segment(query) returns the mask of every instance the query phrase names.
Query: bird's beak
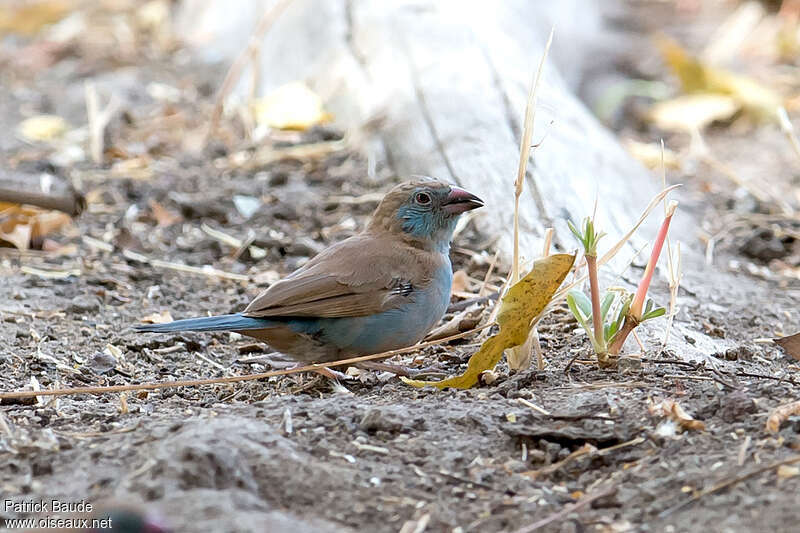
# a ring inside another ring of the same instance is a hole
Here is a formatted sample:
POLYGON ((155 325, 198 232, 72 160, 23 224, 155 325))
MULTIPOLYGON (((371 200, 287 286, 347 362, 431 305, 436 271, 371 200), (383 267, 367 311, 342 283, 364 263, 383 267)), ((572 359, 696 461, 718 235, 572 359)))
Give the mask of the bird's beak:
POLYGON ((458 187, 452 186, 448 195, 442 205, 444 210, 451 214, 460 214, 467 211, 481 207, 484 205, 483 201, 472 193, 458 187))

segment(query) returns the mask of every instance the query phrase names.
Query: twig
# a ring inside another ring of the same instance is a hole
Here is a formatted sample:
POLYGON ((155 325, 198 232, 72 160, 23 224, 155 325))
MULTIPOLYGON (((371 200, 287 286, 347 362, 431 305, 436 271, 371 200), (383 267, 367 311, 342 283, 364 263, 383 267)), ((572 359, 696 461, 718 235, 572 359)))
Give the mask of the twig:
POLYGON ((74 217, 79 215, 86 209, 86 201, 83 195, 77 191, 73 190, 59 194, 49 194, 40 192, 20 190, 19 188, 13 188, 0 187, 0 201, 18 204, 23 204, 32 205, 48 209, 57 210, 68 214, 74 217))
POLYGON ((51 390, 0 392, 0 400, 29 398, 39 396, 56 396, 80 394, 102 394, 136 390, 150 390, 181 387, 189 387, 256 380, 276 376, 315 371, 320 369, 379 359, 383 359, 399 354, 413 352, 430 346, 439 345, 454 340, 466 337, 494 325, 487 324, 468 331, 438 340, 422 343, 409 347, 376 354, 330 362, 313 364, 295 368, 271 371, 263 373, 218 378, 147 383, 126 385, 86 387, 81 387, 51 390))
POLYGON ((778 109, 777 116, 781 129, 784 133, 792 146, 794 152, 800 160, 800 143, 795 133, 794 128, 789 118, 785 108, 781 106, 778 109))
MULTIPOLYGON (((523 133, 520 140, 520 153, 517 176, 515 182, 514 214, 513 219, 513 256, 511 278, 511 285, 516 284, 520 279, 519 234, 519 208, 520 198, 523 191, 528 162, 531 150, 531 143, 534 127, 538 89, 546 59, 553 40, 554 28, 552 28, 529 91, 525 112, 523 133)), ((507 352, 508 367, 512 370, 520 370, 530 367, 532 345, 539 346, 538 333, 534 325, 529 332, 527 340, 520 346, 515 347, 507 352)), ((540 346, 537 357, 540 370, 543 366, 540 346)))
MULTIPOLYGON (((532 341, 532 348, 533 352, 536 356, 537 364, 537 369, 540 371, 544 370, 545 366, 544 354, 540 342, 538 328, 534 325, 531 332, 530 340, 532 341)), ((545 230, 542 254, 542 257, 548 257, 550 254, 550 250, 554 233, 554 229, 551 227, 545 230)))
POLYGON ((121 254, 128 259, 151 265, 155 267, 165 268, 177 271, 215 277, 237 281, 247 281, 251 278, 245 275, 231 273, 219 270, 209 266, 202 267, 198 267, 149 258, 143 255, 128 249, 124 249, 121 254))
POLYGON ((704 497, 730 487, 760 474, 777 468, 786 465, 800 462, 800 455, 795 455, 786 459, 774 462, 746 473, 723 480, 710 487, 695 494, 689 499, 663 511, 658 516, 662 518, 698 501, 704 497))
MULTIPOLYGON (((666 239, 670 293, 669 310, 662 346, 666 346, 670 335, 675 314, 676 314, 677 298, 679 288, 682 277, 680 241, 677 245, 676 249, 677 253, 677 268, 675 268, 669 234, 667 234, 666 239)), ((666 166, 664 160, 664 156, 665 148, 663 139, 661 139, 661 157, 662 187, 666 188, 666 166)), ((665 217, 668 215, 669 207, 665 197, 664 202, 664 211, 665 217)))
POLYGON ((224 106, 224 102, 240 78, 243 70, 247 63, 256 57, 256 50, 260 49, 259 43, 263 40, 264 36, 280 15, 291 2, 291 0, 281 0, 265 12, 253 32, 246 47, 233 62, 225 77, 220 90, 217 95, 211 116, 208 130, 204 144, 216 133, 224 106))
POLYGON ((517 402, 530 408, 546 416, 553 416, 550 412, 543 408, 542 408, 535 404, 523 398, 517 398, 517 402))
POLYGON ((499 255, 499 249, 495 251, 495 252, 485 275, 478 294, 481 297, 486 295, 486 289, 497 262, 499 255))
POLYGON ((95 84, 88 80, 85 84, 85 97, 87 112, 90 152, 93 162, 98 165, 103 163, 105 129, 119 108, 119 104, 113 94, 105 108, 100 109, 99 98, 95 84))
POLYGON ((746 454, 751 443, 751 436, 748 434, 742 443, 737 456, 737 466, 741 467, 744 465, 746 458, 746 454))
POLYGON ((531 533, 549 524, 560 520, 599 499, 615 493, 617 489, 617 485, 613 485, 594 493, 585 496, 578 501, 564 508, 560 511, 549 516, 530 525, 517 530, 515 533, 531 533))

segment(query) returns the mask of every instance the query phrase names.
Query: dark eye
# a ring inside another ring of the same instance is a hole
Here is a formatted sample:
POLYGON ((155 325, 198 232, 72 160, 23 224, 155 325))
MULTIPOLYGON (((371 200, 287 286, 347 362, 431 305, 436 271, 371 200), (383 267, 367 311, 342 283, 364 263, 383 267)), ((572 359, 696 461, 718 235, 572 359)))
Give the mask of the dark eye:
POLYGON ((418 204, 423 205, 427 205, 431 203, 431 199, 430 195, 424 192, 420 192, 415 195, 415 200, 418 204))

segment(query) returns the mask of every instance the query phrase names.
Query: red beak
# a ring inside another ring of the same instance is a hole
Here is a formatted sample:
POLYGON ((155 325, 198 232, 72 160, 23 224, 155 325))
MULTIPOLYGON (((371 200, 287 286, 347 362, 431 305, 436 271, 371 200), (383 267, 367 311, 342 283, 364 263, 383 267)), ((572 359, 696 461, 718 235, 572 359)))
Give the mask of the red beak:
POLYGON ((442 205, 445 211, 451 214, 460 214, 467 211, 481 207, 484 205, 483 201, 473 194, 456 186, 452 186, 448 195, 442 205))

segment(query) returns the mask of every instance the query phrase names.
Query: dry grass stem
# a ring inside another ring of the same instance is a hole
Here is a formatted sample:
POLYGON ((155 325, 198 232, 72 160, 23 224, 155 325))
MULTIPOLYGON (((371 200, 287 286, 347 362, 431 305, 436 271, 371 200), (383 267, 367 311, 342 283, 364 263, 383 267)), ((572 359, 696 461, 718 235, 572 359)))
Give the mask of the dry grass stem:
MULTIPOLYGON (((511 283, 515 285, 520 279, 519 230, 519 208, 520 198, 523 191, 528 162, 530 156, 532 139, 534 128, 538 89, 546 59, 553 41, 554 29, 552 27, 536 72, 530 88, 526 105, 523 133, 520 140, 520 155, 517 176, 515 182, 515 192, 513 226, 513 254, 511 278, 511 283)), ((508 364, 511 370, 527 369, 530 365, 533 346, 538 347, 537 360, 538 365, 541 370, 544 364, 536 328, 532 327, 529 333, 527 341, 521 346, 517 346, 506 352, 508 364)))
POLYGON ((239 80, 245 67, 251 62, 259 57, 260 44, 267 32, 292 0, 281 0, 263 14, 252 34, 245 49, 238 55, 227 72, 216 98, 204 144, 216 133, 223 110, 225 101, 239 80))
POLYGON ((513 223, 513 244, 512 283, 516 283, 520 279, 519 250, 519 200, 524 187, 524 181, 531 149, 531 144, 534 126, 538 88, 546 59, 553 41, 554 29, 552 27, 538 67, 530 88, 526 105, 523 134, 520 140, 520 155, 517 176, 515 182, 515 203, 513 223))
POLYGON ((779 107, 777 115, 781 129, 786 136, 791 145, 794 152, 800 161, 800 142, 797 137, 793 126, 784 107, 779 107))
POLYGON ((539 413, 546 416, 551 416, 551 412, 550 412, 543 408, 523 398, 518 398, 517 401, 520 404, 530 408, 539 413))
POLYGON ((126 249, 121 252, 123 256, 129 259, 150 265, 157 268, 164 268, 182 272, 214 277, 236 281, 249 281, 249 276, 222 271, 209 266, 198 267, 149 258, 131 250, 126 249))
POLYGON ((460 339, 489 328, 495 324, 489 323, 459 334, 433 341, 421 343, 413 346, 381 353, 324 363, 311 364, 300 367, 246 375, 204 379, 108 386, 93 386, 48 390, 44 390, 0 392, 0 400, 30 398, 40 396, 57 396, 81 394, 103 394, 137 390, 151 390, 181 387, 193 387, 226 383, 233 383, 263 379, 271 377, 306 372, 314 372, 321 369, 392 357, 392 356, 412 352, 432 346, 443 344, 452 340, 460 339))
POLYGON ((119 104, 113 95, 104 109, 100 110, 99 98, 95 84, 88 80, 85 84, 85 95, 87 114, 89 138, 90 154, 94 163, 99 165, 103 163, 105 130, 112 118, 119 108, 119 104))

